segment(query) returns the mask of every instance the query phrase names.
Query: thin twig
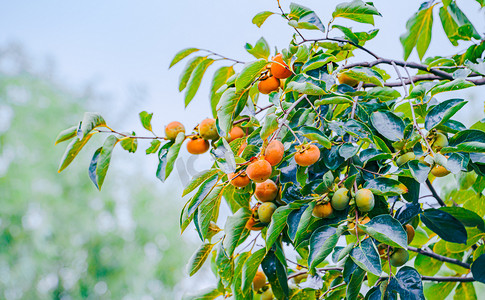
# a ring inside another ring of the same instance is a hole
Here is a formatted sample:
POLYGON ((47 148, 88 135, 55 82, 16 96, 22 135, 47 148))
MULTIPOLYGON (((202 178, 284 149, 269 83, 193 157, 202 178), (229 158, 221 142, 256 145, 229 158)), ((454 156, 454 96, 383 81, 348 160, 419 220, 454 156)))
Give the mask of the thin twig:
POLYGON ((432 194, 432 195, 442 207, 445 207, 446 205, 439 195, 438 194, 434 187, 432 185, 428 178, 427 180, 426 178, 426 184, 428 188, 432 194))
POLYGON ((229 58, 215 52, 207 49, 200 49, 201 51, 205 51, 211 54, 219 57, 225 60, 227 60, 235 62, 237 64, 245 64, 245 62, 244 61, 240 61, 236 59, 229 58))
POLYGON ((451 258, 434 253, 435 252, 425 250, 421 248, 417 248, 409 246, 408 245, 408 250, 436 259, 440 261, 455 264, 467 269, 470 269, 470 264, 460 261, 461 260, 451 258))
POLYGON ((281 124, 286 127, 293 135, 299 144, 300 145, 302 145, 302 143, 298 136, 297 135, 294 131, 288 124, 284 123, 281 124))
POLYGON ((270 141, 271 141, 277 137, 281 130, 283 126, 282 124, 284 124, 289 116, 289 115, 294 108, 307 96, 305 95, 303 95, 293 103, 291 107, 287 110, 280 122, 280 125, 274 134, 270 141))

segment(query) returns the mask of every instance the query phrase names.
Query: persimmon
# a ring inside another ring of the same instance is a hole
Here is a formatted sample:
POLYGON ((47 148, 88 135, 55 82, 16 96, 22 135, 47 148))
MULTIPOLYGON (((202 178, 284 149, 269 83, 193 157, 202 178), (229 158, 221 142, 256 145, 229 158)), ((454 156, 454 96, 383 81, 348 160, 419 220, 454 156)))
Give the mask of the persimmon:
POLYGON ((391 265, 395 267, 399 267, 405 264, 409 259, 409 254, 407 250, 400 248, 396 248, 390 256, 390 261, 391 265))
POLYGON ((250 185, 250 180, 246 173, 244 172, 243 172, 237 176, 237 173, 232 173, 228 174, 228 178, 230 179, 230 183, 234 186, 239 188, 247 186, 249 183, 250 185))
POLYGON ((348 189, 347 189, 343 187, 337 190, 332 197, 331 202, 332 207, 337 210, 345 210, 349 205, 350 198, 348 189))
POLYGON ((278 188, 274 181, 270 180, 272 179, 267 179, 266 181, 259 183, 256 184, 255 192, 254 194, 257 199, 262 202, 266 202, 273 201, 276 197, 278 193, 278 188))
MULTIPOLYGON (((353 222, 349 222, 348 225, 348 229, 351 234, 355 236, 356 235, 355 228, 355 221, 353 222)), ((367 216, 363 218, 359 218, 358 223, 359 224, 364 225, 370 221, 371 219, 367 216)), ((357 226, 357 232, 359 236, 361 236, 365 234, 365 233, 362 229, 357 226)))
POLYGON ((371 211, 374 207, 375 203, 374 194, 368 189, 361 189, 356 192, 355 197, 355 201, 357 206, 361 212, 366 212, 371 211))
POLYGON ((258 270, 254 277, 252 286, 254 291, 258 291, 265 286, 266 282, 266 278, 265 274, 261 271, 258 270))
POLYGON ((309 166, 317 162, 320 157, 320 150, 316 145, 312 144, 307 144, 309 145, 304 145, 296 152, 295 156, 295 160, 298 165, 303 166, 309 166))
POLYGON ((258 207, 258 212, 259 220, 264 223, 270 223, 271 219, 272 216, 277 207, 274 203, 270 202, 265 202, 258 207))
POLYGON ((431 170, 431 174, 432 174, 436 177, 443 177, 451 173, 450 172, 450 171, 445 168, 446 167, 439 165, 435 165, 431 170))
POLYGON ((415 230, 413 226, 409 224, 407 224, 406 223, 405 228, 407 235, 407 239, 409 245, 413 240, 415 235, 415 230))
POLYGON ((249 230, 256 231, 262 230, 263 227, 255 226, 256 225, 259 223, 254 217, 251 217, 246 224, 245 227, 246 228, 249 230))
POLYGON ((437 152, 441 150, 444 147, 448 146, 448 139, 446 135, 440 132, 437 132, 434 140, 431 146, 433 150, 433 151, 437 152))
POLYGON ((271 65, 271 73, 275 78, 282 79, 288 78, 292 73, 288 66, 283 60, 282 54, 280 53, 273 57, 272 60, 274 61, 271 65))
POLYGON ((274 166, 280 163, 284 156, 284 145, 278 140, 272 140, 268 145, 265 150, 264 158, 267 161, 272 165, 270 166, 274 166))
POLYGON ((207 118, 202 121, 198 126, 199 133, 204 139, 209 140, 215 140, 219 138, 219 135, 217 131, 216 123, 215 119, 207 118))
POLYGON ((401 155, 396 159, 396 163, 398 166, 402 166, 403 165, 407 162, 416 158, 415 154, 412 152, 408 152, 401 155))
POLYGON ((269 162, 260 159, 253 162, 247 167, 246 172, 249 178, 255 182, 257 183, 262 182, 270 178, 272 172, 272 168, 269 162))
POLYGON ((174 141, 176 138, 178 134, 178 133, 183 132, 185 133, 185 128, 183 124, 177 121, 172 121, 174 122, 170 122, 165 128, 165 134, 167 139, 174 141))
POLYGON ((343 73, 339 73, 337 76, 337 78, 340 84, 346 84, 350 86, 355 87, 358 85, 359 81, 354 79, 350 77, 347 74, 343 73))
POLYGON ((201 154, 207 152, 210 146, 208 141, 200 137, 196 137, 189 140, 187 144, 187 149, 189 153, 194 154, 201 154))
POLYGON ((317 218, 326 218, 330 216, 333 212, 333 210, 332 206, 330 202, 329 202, 322 204, 318 204, 313 208, 312 215, 317 218))
POLYGON ((240 127, 236 126, 232 128, 229 133, 229 137, 228 142, 230 142, 236 140, 236 139, 244 137, 245 135, 244 131, 240 128, 240 127))
POLYGON ((263 94, 268 94, 278 89, 280 85, 280 80, 273 76, 268 77, 268 78, 260 80, 258 84, 258 90, 263 94))

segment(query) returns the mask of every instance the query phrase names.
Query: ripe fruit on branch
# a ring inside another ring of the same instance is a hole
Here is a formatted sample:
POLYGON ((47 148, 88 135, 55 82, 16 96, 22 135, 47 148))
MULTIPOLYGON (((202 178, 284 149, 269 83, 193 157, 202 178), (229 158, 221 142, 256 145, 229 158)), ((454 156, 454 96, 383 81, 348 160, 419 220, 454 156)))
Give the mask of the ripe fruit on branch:
POLYGON ((350 86, 355 87, 358 85, 359 81, 354 79, 350 77, 347 74, 343 73, 339 73, 337 76, 337 78, 340 84, 346 84, 350 86))
POLYGON ((237 187, 244 187, 248 185, 250 183, 250 179, 249 178, 245 172, 243 172, 237 176, 238 173, 232 173, 228 174, 228 178, 230 179, 230 183, 234 186, 237 187))
POLYGON ((189 140, 187 144, 187 149, 189 153, 194 154, 201 154, 207 152, 210 146, 208 141, 200 137, 196 137, 189 139, 189 140))
POLYGON ((273 201, 276 197, 278 193, 278 188, 276 184, 271 179, 267 179, 266 181, 259 183, 256 184, 255 192, 255 196, 258 200, 262 202, 266 202, 273 201))
POLYGON ((277 207, 274 203, 270 202, 266 202, 262 204, 261 204, 258 209, 258 216, 260 221, 264 223, 270 223, 271 219, 272 216, 277 207))
MULTIPOLYGON (((356 235, 355 228, 355 222, 349 222, 348 225, 348 229, 351 234, 355 236, 356 235)), ((361 218, 363 217, 359 218, 358 223, 364 225, 370 221, 370 218, 366 216, 367 217, 361 218)), ((357 230, 359 237, 366 234, 365 233, 365 232, 357 226, 357 230)))
POLYGON ((265 153, 265 160, 269 162, 272 166, 274 166, 280 163, 284 156, 284 145, 278 140, 272 140, 266 148, 265 153))
POLYGON ((301 145, 300 147, 295 154, 295 160, 298 165, 303 166, 309 166, 317 162, 320 157, 320 151, 318 147, 316 145, 312 144, 308 144, 304 145, 301 145))
POLYGON ((260 80, 258 84, 258 90, 263 94, 268 94, 278 89, 280 85, 280 80, 273 76, 268 77, 268 78, 260 80))
POLYGON ((178 133, 183 132, 185 133, 185 128, 183 124, 177 121, 174 121, 170 123, 165 127, 165 134, 167 139, 174 141, 176 138, 178 134, 178 133))
POLYGON ((291 70, 289 70, 288 66, 283 60, 282 54, 280 53, 273 57, 272 60, 274 61, 271 65, 271 73, 275 78, 282 79, 288 78, 292 74, 291 70))
POLYGON ((237 125, 230 130, 229 135, 228 142, 230 142, 236 139, 244 137, 245 135, 244 131, 239 127, 237 125))
POLYGON ((265 274, 261 271, 258 270, 254 277, 252 286, 254 291, 258 291, 265 286, 266 282, 266 278, 265 274))
POLYGON ((246 172, 249 178, 255 182, 258 183, 262 182, 270 178, 272 172, 272 168, 269 162, 260 159, 253 162, 247 167, 246 172))
POLYGON ((370 211, 374 208, 375 202, 374 196, 372 192, 368 189, 359 189, 355 195, 355 201, 357 206, 361 212, 366 212, 370 211))
POLYGON ((213 119, 208 118, 204 120, 198 125, 199 134, 205 139, 208 140, 215 140, 219 138, 219 135, 217 131, 216 125, 216 121, 213 119))
POLYGON ((396 248, 390 257, 390 261, 391 265, 395 267, 399 267, 403 265, 407 262, 409 258, 409 254, 407 250, 400 248, 396 248))
POLYGON ((431 174, 432 174, 436 177, 443 177, 451 173, 450 172, 450 171, 445 168, 444 166, 439 165, 435 165, 431 170, 431 174))
POLYGON ((408 244, 410 244, 414 238, 415 234, 415 231, 413 226, 409 224, 407 224, 406 223, 405 228, 407 235, 407 240, 408 244))
POLYGON ((413 152, 408 152, 401 155, 396 159, 396 163, 398 166, 402 166, 403 165, 407 162, 411 160, 414 160, 416 156, 415 155, 413 152))
POLYGON ((338 189, 334 194, 331 200, 331 204, 334 209, 339 210, 344 210, 348 207, 350 199, 348 189, 347 189, 343 187, 343 188, 338 189))
POLYGON ((442 132, 437 132, 431 147, 432 147, 433 151, 437 152, 441 150, 444 147, 448 146, 448 139, 445 134, 441 133, 442 132))
POLYGON ((322 204, 318 204, 313 208, 312 215, 317 218, 326 218, 330 216, 333 212, 333 210, 332 206, 330 202, 329 202, 322 204))

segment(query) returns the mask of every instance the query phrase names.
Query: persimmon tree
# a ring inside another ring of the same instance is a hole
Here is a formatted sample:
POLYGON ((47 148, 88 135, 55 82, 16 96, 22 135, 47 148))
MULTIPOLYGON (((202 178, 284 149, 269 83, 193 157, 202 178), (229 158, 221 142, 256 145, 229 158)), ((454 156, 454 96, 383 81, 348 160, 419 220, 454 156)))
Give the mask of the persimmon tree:
MULTIPOLYGON (((182 195, 192 195, 181 212, 180 225, 182 232, 193 222, 202 243, 188 263, 187 271, 191 277, 207 262, 217 278, 213 288, 201 292, 193 299, 213 299, 220 297, 241 299, 370 299, 445 299, 454 289, 455 299, 477 299, 474 282, 485 283, 485 197, 485 123, 478 120, 469 128, 452 117, 468 103, 460 97, 446 98, 447 93, 485 84, 484 39, 453 0, 424 2, 406 24, 405 32, 400 38, 404 51, 404 60, 386 57, 366 47, 366 42, 377 37, 379 30, 360 31, 337 24, 343 18, 372 26, 381 15, 372 2, 355 1, 338 4, 328 22, 323 22, 313 10, 292 2, 286 11, 277 0, 275 12, 260 12, 251 21, 259 27, 276 15, 295 30, 288 47, 271 53, 269 44, 262 37, 254 45, 246 44, 246 49, 255 59, 249 63, 226 57, 209 50, 190 48, 178 52, 169 67, 191 56, 180 78, 179 91, 185 91, 185 106, 192 101, 208 67, 223 63, 214 73, 210 90, 210 103, 213 115, 189 132, 178 122, 168 123, 163 136, 151 124, 152 113, 140 112, 141 124, 151 135, 145 136, 120 132, 109 127, 99 113, 86 113, 79 124, 59 133, 57 143, 71 139, 58 171, 65 169, 94 134, 108 134, 104 144, 95 152, 89 167, 89 176, 99 190, 104 182, 113 149, 118 145, 130 152, 136 152, 138 139, 153 140, 145 154, 156 154, 160 160, 156 175, 162 182, 170 175, 184 142, 190 154, 209 152, 214 161, 212 168, 195 176, 185 188, 182 195), (437 12, 446 38, 457 48, 456 55, 425 57, 431 41, 433 17, 437 12), (220 202, 225 200, 233 213, 226 218, 218 217, 220 202), (447 187, 439 192, 432 186, 437 177, 446 177, 447 187), (350 62, 354 53, 363 51, 370 59, 350 62), (415 48, 421 62, 406 61, 415 48), (308 30, 315 30, 321 37, 309 39, 304 36, 308 30), (268 105, 259 105, 260 94, 268 94, 268 105)), ((477 10, 485 4, 478 0, 477 10)))

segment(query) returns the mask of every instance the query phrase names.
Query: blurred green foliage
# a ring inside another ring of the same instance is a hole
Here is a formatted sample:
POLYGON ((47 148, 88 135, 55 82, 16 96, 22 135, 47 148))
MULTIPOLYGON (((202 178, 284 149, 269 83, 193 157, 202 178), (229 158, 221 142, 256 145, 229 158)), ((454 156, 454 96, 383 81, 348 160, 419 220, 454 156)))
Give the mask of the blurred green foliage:
POLYGON ((54 146, 54 140, 58 132, 69 125, 70 120, 77 119, 80 113, 85 111, 86 98, 77 96, 47 76, 35 74, 24 69, 6 72, 0 70, 0 299, 175 299, 181 293, 176 293, 176 284, 184 275, 184 266, 192 251, 181 238, 178 223, 178 212, 181 204, 155 186, 152 181, 145 178, 141 171, 124 165, 122 172, 116 172, 120 166, 112 165, 110 183, 102 191, 98 192, 89 180, 85 166, 94 150, 89 148, 82 151, 79 165, 74 162, 62 176, 57 173, 58 163, 66 145, 54 146))

